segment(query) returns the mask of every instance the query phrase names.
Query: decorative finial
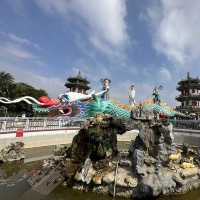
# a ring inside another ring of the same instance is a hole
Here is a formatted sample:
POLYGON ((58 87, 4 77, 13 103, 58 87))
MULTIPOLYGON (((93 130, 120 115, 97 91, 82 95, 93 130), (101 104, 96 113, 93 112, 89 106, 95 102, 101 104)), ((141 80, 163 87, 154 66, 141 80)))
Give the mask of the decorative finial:
POLYGON ((78 75, 76 76, 81 77, 81 73, 79 69, 78 74, 78 75))
POLYGON ((191 78, 190 77, 190 73, 188 71, 187 73, 187 79, 191 78))

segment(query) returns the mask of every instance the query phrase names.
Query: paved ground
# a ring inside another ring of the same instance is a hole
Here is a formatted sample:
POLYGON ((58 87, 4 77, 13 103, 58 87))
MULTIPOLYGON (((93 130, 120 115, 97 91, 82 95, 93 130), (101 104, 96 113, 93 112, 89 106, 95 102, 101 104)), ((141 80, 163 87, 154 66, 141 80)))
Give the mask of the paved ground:
MULTIPOLYGON (((31 135, 19 138, 13 137, 4 138, 0 138, 0 148, 2 148, 11 143, 12 142, 20 141, 24 142, 25 146, 25 148, 30 148, 39 147, 56 145, 63 144, 69 144, 72 142, 73 138, 78 132, 78 130, 73 130, 71 131, 67 130, 68 132, 64 131, 59 131, 51 133, 51 132, 43 134, 44 135, 40 134, 38 136, 36 132, 31 135)), ((134 139, 138 132, 137 130, 133 130, 133 131, 126 132, 126 133, 122 135, 118 135, 118 140, 121 141, 129 141, 134 140, 134 139)))
POLYGON ((24 137, 15 137, 15 133, 6 135, 6 134, 0 137, 0 149, 6 146, 12 142, 20 141, 24 143, 25 144, 25 148, 31 148, 36 147, 47 146, 63 144, 69 144, 71 143, 73 138, 78 132, 78 130, 70 130, 72 131, 67 130, 64 130, 60 131, 53 131, 37 132, 26 133, 25 132, 24 137))
MULTIPOLYGON (((26 157, 25 162, 29 162, 37 160, 39 160, 47 158, 51 156, 54 148, 55 148, 55 145, 66 144, 70 145, 72 143, 73 137, 79 132, 77 131, 66 132, 62 131, 62 132, 53 133, 47 134, 49 133, 41 134, 37 135, 37 133, 33 133, 33 134, 22 138, 10 137, 1 137, 0 140, 0 148, 4 147, 12 142, 20 141, 24 142, 25 146, 25 151, 26 157)), ((138 133, 137 129, 132 131, 126 132, 126 133, 122 135, 118 135, 118 143, 119 149, 127 149, 129 144, 130 144, 131 140, 134 140, 138 133)))

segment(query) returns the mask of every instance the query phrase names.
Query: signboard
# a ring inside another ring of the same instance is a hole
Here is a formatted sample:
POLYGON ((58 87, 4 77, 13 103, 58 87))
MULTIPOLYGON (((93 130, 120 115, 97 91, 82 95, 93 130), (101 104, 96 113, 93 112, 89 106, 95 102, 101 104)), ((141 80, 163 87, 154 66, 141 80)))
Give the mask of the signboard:
POLYGON ((23 137, 23 134, 24 132, 22 128, 18 128, 16 131, 16 137, 23 137))

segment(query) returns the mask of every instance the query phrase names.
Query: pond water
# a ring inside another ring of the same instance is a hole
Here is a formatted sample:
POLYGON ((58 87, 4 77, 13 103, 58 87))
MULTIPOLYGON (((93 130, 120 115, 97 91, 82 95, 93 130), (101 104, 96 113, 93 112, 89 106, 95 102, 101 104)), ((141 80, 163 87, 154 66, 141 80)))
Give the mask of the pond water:
MULTIPOLYGON (((35 193, 31 194, 28 198, 28 200, 81 200, 111 200, 114 198, 108 195, 97 194, 89 192, 88 193, 84 192, 80 192, 63 186, 59 186, 58 188, 54 190, 51 194, 45 197, 37 194, 35 193)), ((18 185, 18 184, 14 187, 4 187, 4 186, 0 184, 0 200, 21 200, 21 195, 25 192, 30 189, 30 186, 26 183, 22 181, 22 183, 18 185)), ((200 200, 200 189, 191 192, 184 195, 165 196, 161 196, 155 200, 200 200)), ((40 168, 41 162, 33 162, 35 163, 31 163, 23 165, 6 165, 2 167, 6 172, 6 173, 11 175, 14 172, 19 171, 23 169, 30 170, 40 168)), ((125 200, 121 198, 120 198, 116 198, 116 200, 125 200)))
MULTIPOLYGON (((80 192, 64 187, 58 187, 52 194, 48 196, 45 200, 84 200, 109 200, 113 199, 113 197, 106 195, 101 195, 93 193, 84 193, 80 192)), ((190 193, 183 195, 170 196, 160 197, 156 199, 158 200, 200 200, 200 190, 197 190, 190 193)), ((120 198, 116 198, 116 200, 125 200, 121 198, 120 198)))
MULTIPOLYGON (((7 187, 3 185, 0 185, 0 200, 15 200, 45 200, 112 200, 113 198, 112 196, 99 194, 88 192, 81 192, 62 186, 57 187, 52 193, 47 196, 43 196, 33 191, 27 195, 23 199, 23 195, 27 193, 25 192, 30 190, 30 186, 28 185, 26 181, 21 181, 20 183, 10 187, 9 186, 7 187)), ((165 196, 161 196, 155 200, 200 200, 200 189, 191 192, 184 195, 165 196)), ((122 198, 114 198, 117 200, 125 200, 122 198)), ((146 199, 149 200, 151 199, 146 199)))

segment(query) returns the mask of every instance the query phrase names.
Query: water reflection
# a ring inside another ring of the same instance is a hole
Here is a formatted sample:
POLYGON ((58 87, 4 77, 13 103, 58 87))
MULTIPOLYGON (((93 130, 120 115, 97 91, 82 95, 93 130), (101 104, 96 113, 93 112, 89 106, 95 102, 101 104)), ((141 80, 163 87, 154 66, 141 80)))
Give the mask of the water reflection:
POLYGON ((199 189, 197 190, 196 190, 190 193, 184 194, 186 195, 181 195, 167 196, 158 198, 158 200, 200 200, 200 189, 199 189))
MULTIPOLYGON (((113 198, 107 195, 98 195, 94 193, 86 193, 78 192, 69 188, 59 187, 50 195, 44 200, 109 200, 113 199, 113 198)), ((168 196, 162 197, 157 198, 157 200, 200 200, 200 190, 197 190, 190 193, 183 195, 168 196)), ((122 198, 114 198, 117 200, 122 200, 122 198)), ((148 200, 150 200, 149 198, 148 200)))

